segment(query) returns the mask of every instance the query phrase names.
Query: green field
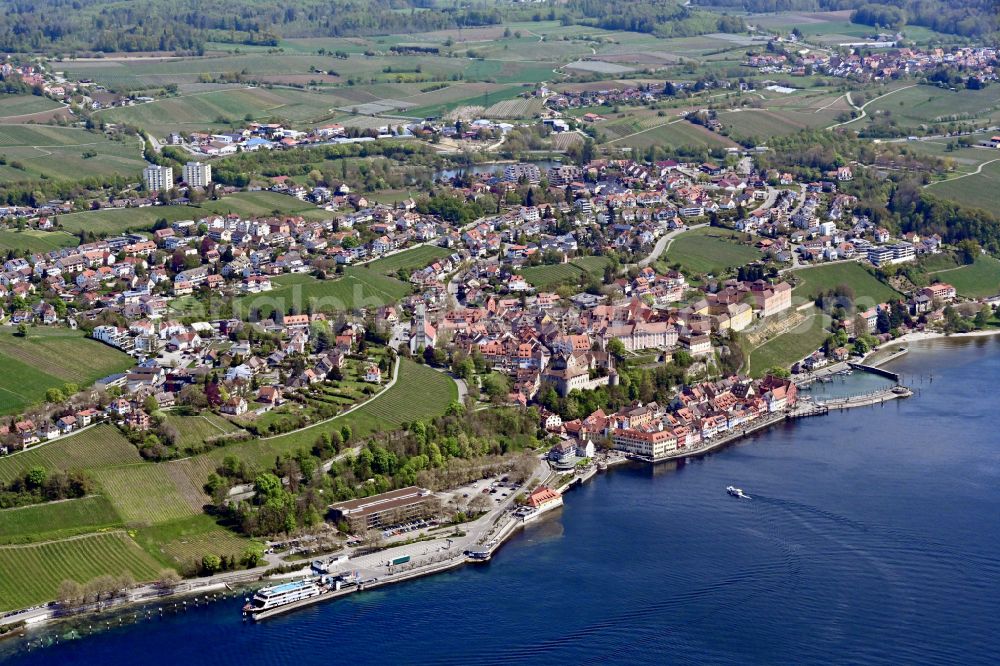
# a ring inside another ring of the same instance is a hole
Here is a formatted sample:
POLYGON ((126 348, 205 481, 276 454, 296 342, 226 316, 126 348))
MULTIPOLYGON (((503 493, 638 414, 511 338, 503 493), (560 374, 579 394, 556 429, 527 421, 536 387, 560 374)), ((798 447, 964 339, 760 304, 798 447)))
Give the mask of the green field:
POLYGON ((111 532, 30 545, 0 546, 0 611, 27 607, 56 598, 60 583, 65 580, 74 580, 82 584, 104 574, 119 575, 129 572, 136 581, 154 580, 161 569, 158 563, 123 532, 111 532))
POLYGON ((82 390, 104 376, 130 368, 133 364, 131 357, 106 345, 86 338, 84 333, 67 329, 34 327, 29 329, 27 338, 16 337, 9 329, 0 333, 0 414, 15 412, 30 404, 43 400, 46 389, 60 387, 67 382, 76 383, 82 390), (64 359, 74 359, 73 363, 66 363, 64 359))
POLYGON ((239 432, 241 429, 225 419, 209 412, 196 416, 183 416, 172 414, 166 414, 166 421, 176 427, 180 435, 180 440, 178 444, 182 449, 188 447, 199 445, 207 440, 239 432))
POLYGON ((436 260, 449 256, 450 252, 444 248, 431 245, 421 245, 365 264, 366 268, 374 272, 386 275, 394 275, 400 270, 412 271, 426 267, 436 260))
POLYGON ((915 127, 922 124, 930 124, 955 120, 972 120, 983 122, 1000 120, 1000 86, 988 86, 980 90, 961 89, 954 91, 934 86, 919 85, 890 94, 865 108, 870 117, 888 112, 890 118, 905 127, 915 127))
POLYGON ((153 102, 99 111, 99 116, 106 121, 134 125, 158 135, 181 130, 193 131, 228 127, 231 122, 243 123, 248 115, 251 119, 264 121, 275 119, 290 123, 307 123, 312 120, 330 117, 339 101, 326 95, 292 89, 235 88, 164 98, 153 102))
POLYGON ((104 496, 90 496, 84 498, 45 503, 0 511, 0 545, 53 540, 90 532, 122 526, 122 520, 104 496))
POLYGON ((184 495, 183 490, 174 480, 168 463, 137 463, 137 464, 103 468, 91 471, 94 478, 124 521, 130 525, 146 525, 188 517, 195 514, 196 510, 184 495))
POLYGON ((288 195, 265 191, 237 193, 217 200, 206 201, 196 206, 160 206, 124 209, 109 209, 82 212, 59 216, 58 220, 65 230, 73 233, 84 230, 99 234, 116 234, 134 230, 148 230, 161 218, 171 222, 188 219, 198 219, 209 215, 234 213, 246 217, 274 215, 284 215, 301 216, 315 221, 330 218, 328 212, 288 195))
POLYGON ((89 428, 74 435, 35 447, 26 451, 0 458, 0 481, 9 482, 20 476, 33 467, 39 466, 49 470, 61 470, 65 471, 106 467, 142 461, 137 449, 123 437, 115 427, 105 424, 89 428))
POLYGON ((839 285, 847 285, 853 290, 859 308, 864 309, 900 296, 898 292, 880 281, 859 264, 852 262, 846 262, 809 268, 790 273, 799 281, 792 294, 813 301, 819 294, 839 285))
POLYGON ((277 455, 311 448, 319 434, 348 425, 356 438, 375 431, 398 428, 402 423, 431 418, 442 414, 446 407, 459 396, 454 381, 447 375, 407 359, 402 358, 397 383, 380 394, 370 402, 351 413, 326 423, 295 432, 266 439, 238 443, 183 461, 194 485, 203 484, 208 474, 227 455, 235 455, 251 464, 263 467, 270 466, 277 455))
POLYGON ((138 177, 144 165, 139 140, 132 136, 123 141, 111 140, 102 133, 76 128, 38 125, 0 124, 0 155, 5 158, 6 164, 0 165, 0 182, 15 182, 45 178, 60 180, 76 180, 83 174, 90 176, 104 176, 121 175, 138 177))
MULTIPOLYGON (((797 27, 811 41, 834 44, 843 41, 855 42, 872 34, 873 30, 870 26, 850 22, 850 9, 839 11, 793 11, 762 14, 749 14, 744 17, 748 23, 775 31, 788 32, 797 27)), ((949 41, 953 38, 921 26, 905 25, 901 31, 908 40, 913 40, 919 43, 931 40, 949 41)))
POLYGON ((767 143, 768 137, 789 135, 802 130, 829 126, 836 122, 838 114, 849 111, 850 107, 842 95, 825 93, 819 95, 807 92, 792 95, 784 99, 770 100, 764 103, 764 109, 746 108, 735 111, 719 113, 718 118, 728 133, 733 137, 748 138, 752 137, 763 143, 767 143))
POLYGON ((455 108, 462 106, 479 106, 488 107, 505 100, 512 99, 525 90, 519 86, 512 86, 496 90, 485 91, 471 90, 463 90, 467 95, 452 99, 435 95, 431 93, 426 96, 425 102, 433 100, 431 103, 416 107, 406 109, 406 114, 413 117, 422 118, 440 116, 455 108))
POLYGON ((0 95, 0 121, 8 117, 34 114, 61 108, 63 106, 55 101, 46 97, 37 95, 0 95))
POLYGON ((0 232, 0 251, 5 252, 12 249, 23 250, 33 253, 41 253, 65 247, 73 247, 79 243, 79 239, 71 234, 60 231, 43 231, 28 229, 20 232, 3 228, 0 232))
POLYGON ((992 154, 1000 151, 980 151, 992 159, 981 164, 981 172, 933 183, 927 187, 926 191, 940 198, 952 201, 961 205, 979 208, 994 212, 1000 207, 1000 158, 992 154))
POLYGON ((984 255, 977 258, 974 264, 930 273, 928 276, 953 285, 960 296, 971 298, 984 298, 1000 294, 1000 260, 984 255))
POLYGON ((739 234, 725 229, 709 227, 703 227, 685 232, 676 237, 669 246, 665 255, 667 264, 679 263, 682 269, 692 273, 721 273, 762 258, 760 252, 754 247, 742 244, 734 236, 738 238, 739 234))
POLYGON ((787 368, 822 346, 829 334, 823 323, 827 316, 819 313, 814 313, 800 325, 788 332, 773 338, 749 353, 749 374, 753 377, 759 377, 768 369, 775 366, 787 368))
POLYGON ((317 312, 335 312, 365 307, 369 308, 395 302, 410 292, 410 286, 400 281, 361 267, 349 267, 344 269, 344 275, 335 279, 319 280, 307 274, 288 274, 273 279, 274 289, 261 294, 244 296, 233 302, 233 311, 235 316, 246 319, 255 311, 259 312, 261 318, 268 318, 276 309, 286 314, 292 306, 304 314, 310 306, 317 312))
POLYGON ((677 110, 671 110, 654 112, 647 109, 631 109, 617 114, 609 113, 600 107, 597 112, 607 119, 593 125, 604 144, 615 148, 628 147, 643 150, 651 146, 680 146, 713 148, 735 146, 734 141, 677 117, 677 110))
POLYGON ((521 273, 525 280, 537 289, 550 289, 563 284, 579 284, 585 273, 597 276, 602 274, 607 263, 607 258, 596 256, 587 256, 574 259, 565 264, 559 264, 532 266, 523 268, 521 273))
POLYGON ((167 566, 191 569, 199 563, 204 555, 212 554, 239 558, 252 541, 218 524, 212 517, 203 514, 138 529, 136 540, 149 554, 167 566))

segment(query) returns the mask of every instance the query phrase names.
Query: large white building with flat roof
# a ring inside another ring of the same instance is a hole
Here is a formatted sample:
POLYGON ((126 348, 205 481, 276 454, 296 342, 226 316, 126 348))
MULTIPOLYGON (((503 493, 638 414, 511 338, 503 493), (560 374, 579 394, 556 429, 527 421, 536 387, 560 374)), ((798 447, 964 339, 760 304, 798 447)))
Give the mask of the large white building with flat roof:
POLYGON ((207 187, 212 181, 211 165, 198 162, 187 162, 183 168, 183 180, 189 187, 207 187))
POLYGON ((173 169, 170 167, 166 167, 155 165, 150 165, 144 169, 143 174, 146 187, 150 192, 154 192, 164 190, 170 190, 173 186, 173 169))

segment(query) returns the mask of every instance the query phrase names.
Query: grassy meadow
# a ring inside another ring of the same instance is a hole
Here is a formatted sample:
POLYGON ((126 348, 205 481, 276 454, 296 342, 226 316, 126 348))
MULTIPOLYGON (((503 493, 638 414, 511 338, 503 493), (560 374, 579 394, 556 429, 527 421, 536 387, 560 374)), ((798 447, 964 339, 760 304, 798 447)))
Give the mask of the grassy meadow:
POLYGON ((341 277, 320 280, 307 274, 288 274, 276 277, 272 282, 274 287, 271 291, 239 298, 233 303, 234 315, 247 319, 255 311, 263 318, 269 318, 276 309, 287 314, 290 307, 295 307, 302 314, 310 307, 317 312, 334 312, 366 307, 375 307, 397 301, 410 292, 410 285, 363 267, 347 267, 341 277))
POLYGON ((985 255, 977 258, 973 264, 932 272, 928 276, 953 285, 960 296, 971 298, 984 298, 1000 294, 1000 260, 985 255))
POLYGON ((423 268, 439 259, 449 256, 450 252, 447 249, 431 245, 422 245, 392 255, 374 260, 364 265, 368 270, 385 275, 394 275, 400 270, 411 271, 423 268))
POLYGON ((550 289, 565 284, 579 284, 585 274, 601 276, 607 263, 606 257, 589 256, 576 258, 565 264, 559 264, 532 266, 526 267, 520 271, 525 280, 537 289, 550 289))
POLYGON ((798 281, 792 294, 813 301, 821 292, 840 285, 846 285, 852 289, 860 306, 866 308, 901 296, 893 288, 881 282, 859 264, 854 262, 845 262, 835 264, 818 266, 795 271, 792 274, 798 281))
POLYGON ((714 227, 703 227, 682 233, 671 242, 665 255, 667 264, 679 263, 682 269, 691 273, 707 273, 718 274, 761 258, 759 250, 738 240, 739 234, 725 229, 714 227))
POLYGON ((101 133, 78 128, 20 124, 0 124, 0 156, 3 162, 0 166, 0 182, 16 182, 41 179, 72 180, 80 178, 82 174, 93 176, 110 176, 119 175, 138 177, 145 164, 141 155, 141 145, 136 137, 128 137, 121 141, 113 140, 101 133))

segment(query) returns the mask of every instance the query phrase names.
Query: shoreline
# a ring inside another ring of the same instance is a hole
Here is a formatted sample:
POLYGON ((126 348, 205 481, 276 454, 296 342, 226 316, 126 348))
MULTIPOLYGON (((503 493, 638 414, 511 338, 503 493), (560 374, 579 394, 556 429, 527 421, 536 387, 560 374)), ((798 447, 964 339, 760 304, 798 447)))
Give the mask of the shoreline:
MULTIPOLYGON (((87 608, 62 615, 53 612, 33 618, 24 626, 9 633, 9 639, 22 638, 30 641, 31 629, 44 629, 91 620, 99 627, 103 619, 119 617, 119 625, 126 616, 149 618, 153 617, 152 607, 159 605, 155 615, 162 616, 164 607, 183 610, 187 609, 188 599, 194 598, 197 607, 202 599, 207 602, 228 598, 227 590, 238 596, 261 585, 272 584, 281 579, 280 575, 239 580, 239 571, 230 584, 209 582, 201 586, 178 589, 152 597, 122 599, 104 608, 87 608), (211 594, 225 588, 221 595, 211 594)), ((590 481, 599 474, 621 465, 631 463, 653 465, 701 456, 723 449, 752 435, 788 421, 813 415, 826 414, 828 410, 816 411, 816 405, 810 405, 803 410, 770 415, 746 426, 713 438, 694 449, 678 451, 669 456, 655 460, 620 454, 609 456, 574 474, 573 478, 560 485, 557 489, 561 494, 590 481)), ((363 591, 435 574, 465 565, 486 562, 515 534, 531 523, 505 512, 495 517, 480 546, 488 554, 485 558, 462 555, 427 564, 415 569, 386 576, 376 582, 365 585, 363 591)), ((558 473, 549 468, 549 475, 541 481, 541 486, 551 482, 558 473)), ((322 597, 314 601, 333 601, 332 597, 322 597)), ((105 621, 105 626, 112 626, 109 621, 105 621)))
POLYGON ((984 330, 972 331, 961 333, 953 333, 949 334, 935 331, 921 331, 908 333, 886 343, 882 346, 899 343, 904 344, 912 342, 918 342, 947 339, 986 337, 1000 335, 1000 329, 986 329, 984 330))
MULTIPOLYGON (((17 638, 29 639, 33 629, 45 629, 75 621, 93 620, 99 627, 103 619, 132 615, 138 619, 144 612, 147 619, 155 614, 150 610, 160 602, 160 607, 155 615, 163 616, 163 607, 185 609, 189 599, 193 598, 195 606, 212 601, 229 598, 228 591, 235 597, 260 584, 268 584, 273 580, 258 577, 251 580, 231 581, 232 585, 222 583, 188 587, 150 598, 125 599, 106 608, 88 609, 63 615, 52 614, 30 619, 27 624, 4 635, 4 643, 17 638), (221 594, 212 594, 224 588, 221 594)), ((826 414, 829 409, 817 413, 814 406, 800 413, 783 413, 778 417, 765 419, 746 428, 714 438, 698 448, 676 453, 662 459, 648 460, 634 456, 618 455, 594 464, 559 487, 560 494, 588 482, 601 473, 626 463, 640 463, 652 465, 705 455, 720 450, 749 436, 779 424, 807 416, 826 414)), ((453 558, 381 580, 367 588, 380 587, 437 573, 463 565, 486 561, 517 532, 525 527, 525 522, 504 512, 495 518, 482 546, 490 555, 484 560, 462 556, 453 558)), ((911 333, 885 344, 883 348, 899 343, 905 345, 910 343, 957 338, 987 337, 1000 334, 999 329, 948 335, 936 332, 911 333)), ((892 393, 890 388, 877 402, 911 396, 909 392, 904 395, 892 393)), ((874 404, 870 400, 860 404, 831 405, 830 408, 840 410, 874 404)), ((893 361, 903 355, 897 352, 880 361, 876 360, 870 364, 876 366, 893 361)), ((553 472, 543 483, 551 481, 553 472)))

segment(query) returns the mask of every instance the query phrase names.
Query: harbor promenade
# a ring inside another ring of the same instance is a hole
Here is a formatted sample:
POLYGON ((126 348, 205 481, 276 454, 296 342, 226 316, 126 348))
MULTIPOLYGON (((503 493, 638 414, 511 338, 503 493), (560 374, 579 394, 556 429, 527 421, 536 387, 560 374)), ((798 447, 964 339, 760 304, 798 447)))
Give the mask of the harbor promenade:
POLYGON ((818 404, 830 409, 845 409, 861 407, 884 403, 896 399, 911 397, 914 393, 908 388, 901 385, 896 385, 890 388, 848 397, 817 401, 818 404))

